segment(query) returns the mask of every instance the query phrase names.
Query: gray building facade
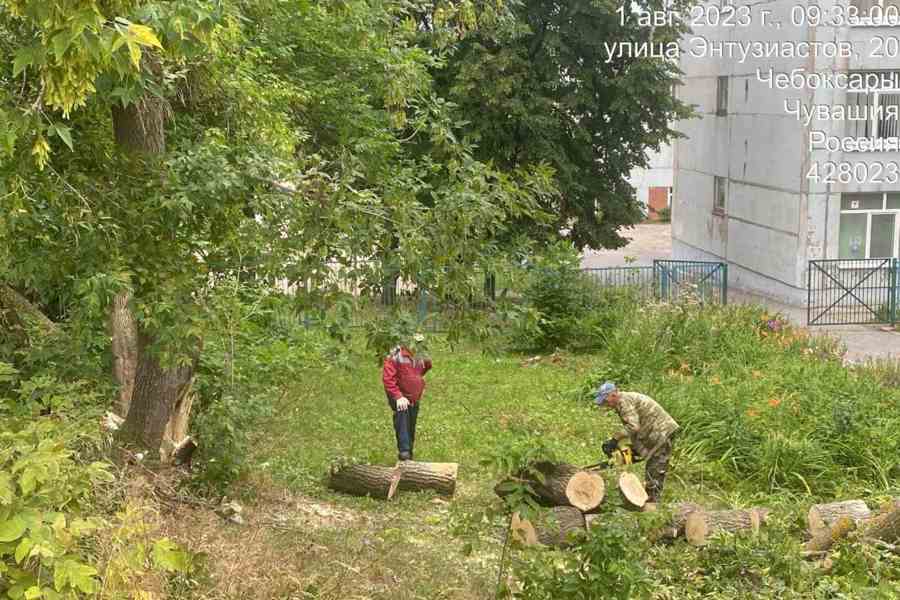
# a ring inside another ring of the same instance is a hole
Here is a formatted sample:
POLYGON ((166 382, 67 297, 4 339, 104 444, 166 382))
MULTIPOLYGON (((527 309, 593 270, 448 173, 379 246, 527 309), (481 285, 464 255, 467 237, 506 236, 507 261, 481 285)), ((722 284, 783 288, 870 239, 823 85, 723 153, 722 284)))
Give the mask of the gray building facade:
POLYGON ((685 76, 678 97, 695 106, 700 117, 679 123, 677 129, 687 136, 674 144, 673 257, 684 259, 722 260, 729 264, 730 285, 795 305, 805 303, 808 260, 826 258, 874 258, 900 255, 900 155, 897 151, 899 90, 893 86, 900 68, 900 19, 895 19, 898 0, 824 0, 817 9, 803 0, 778 0, 754 3, 738 0, 723 4, 717 0, 700 10, 714 12, 710 7, 747 16, 744 27, 719 23, 694 28, 682 44, 680 64, 685 76), (847 85, 849 81, 867 81, 866 87, 847 85))

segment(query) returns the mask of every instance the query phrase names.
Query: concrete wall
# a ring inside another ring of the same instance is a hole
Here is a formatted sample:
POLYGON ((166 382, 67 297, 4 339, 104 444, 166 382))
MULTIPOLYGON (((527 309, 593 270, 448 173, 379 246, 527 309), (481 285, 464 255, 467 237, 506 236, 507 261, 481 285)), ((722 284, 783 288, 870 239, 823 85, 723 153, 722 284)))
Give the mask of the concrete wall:
POLYGON ((644 206, 648 206, 649 200, 649 188, 654 187, 672 187, 674 178, 673 169, 673 150, 671 146, 667 145, 661 147, 659 152, 650 152, 649 157, 649 167, 635 169, 630 173, 629 182, 635 188, 638 201, 644 206))

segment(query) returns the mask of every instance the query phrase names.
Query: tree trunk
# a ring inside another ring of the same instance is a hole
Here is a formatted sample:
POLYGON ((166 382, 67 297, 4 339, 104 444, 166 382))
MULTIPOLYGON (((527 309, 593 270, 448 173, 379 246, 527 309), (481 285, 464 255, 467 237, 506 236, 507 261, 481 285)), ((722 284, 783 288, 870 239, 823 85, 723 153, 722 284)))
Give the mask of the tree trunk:
POLYGON ((57 333, 59 329, 57 325, 47 317, 25 297, 7 284, 0 284, 0 324, 7 334, 11 334, 17 346, 26 346, 29 342, 29 333, 32 329, 33 332, 43 336, 57 333))
POLYGON ((164 126, 167 112, 167 107, 165 101, 150 94, 146 94, 134 103, 125 106, 113 105, 112 112, 115 138, 118 145, 127 152, 144 155, 158 155, 164 153, 166 147, 164 126))
POLYGON ((755 508, 747 510, 697 511, 690 513, 687 517, 685 524, 685 536, 689 543, 696 546, 701 546, 707 543, 709 535, 720 531, 733 532, 745 530, 751 530, 755 533, 764 522, 769 512, 769 509, 755 508))
POLYGON ((401 476, 401 469, 374 465, 351 465, 332 469, 328 481, 328 487, 334 490, 357 496, 370 496, 374 498, 389 500, 395 495, 401 476))
MULTIPOLYGON (((605 484, 601 476, 596 473, 582 470, 575 466, 567 464, 555 464, 545 462, 535 464, 533 468, 543 475, 543 482, 525 473, 521 476, 533 489, 537 500, 544 505, 553 506, 572 506, 584 512, 597 508, 601 503, 605 495, 605 484)), ((498 484, 494 491, 501 497, 505 495, 498 484)))
POLYGON ((847 516, 858 523, 871 517, 872 514, 865 502, 861 500, 848 500, 846 501, 813 505, 808 512, 808 524, 810 533, 814 535, 821 530, 827 529, 842 517, 847 516))
POLYGON ((805 544, 804 548, 808 557, 817 558, 829 550, 836 541, 845 537, 856 528, 857 522, 851 515, 843 515, 832 521, 829 525, 817 528, 811 539, 805 544))
POLYGON ((115 380, 119 387, 116 403, 116 410, 117 414, 124 417, 128 415, 134 388, 134 382, 137 365, 137 328, 135 320, 128 305, 130 298, 130 293, 123 291, 116 295, 110 308, 109 325, 112 341, 112 352, 114 360, 113 370, 115 380))
POLYGON ((121 431, 121 438, 127 442, 136 443, 154 452, 159 451, 161 462, 168 462, 175 447, 180 440, 173 441, 165 436, 167 431, 171 431, 170 421, 178 412, 180 404, 184 402, 189 394, 198 357, 196 353, 189 365, 181 365, 164 368, 160 365, 159 358, 151 348, 154 338, 145 332, 138 331, 138 358, 131 406, 121 431), (169 443, 164 446, 164 440, 169 443))
POLYGON ((643 485, 638 477, 632 473, 624 472, 619 476, 618 485, 625 507, 634 510, 640 509, 647 503, 648 495, 643 485))
POLYGON ((433 490, 443 495, 452 496, 455 491, 458 469, 458 463, 434 463, 405 461, 398 464, 401 474, 399 489, 403 491, 410 491, 433 490))
POLYGON ((552 508, 535 523, 527 519, 523 519, 517 514, 513 515, 511 528, 514 536, 522 543, 529 546, 539 544, 547 546, 563 548, 570 546, 576 537, 586 533, 586 523, 584 515, 576 508, 568 506, 558 506, 552 508))

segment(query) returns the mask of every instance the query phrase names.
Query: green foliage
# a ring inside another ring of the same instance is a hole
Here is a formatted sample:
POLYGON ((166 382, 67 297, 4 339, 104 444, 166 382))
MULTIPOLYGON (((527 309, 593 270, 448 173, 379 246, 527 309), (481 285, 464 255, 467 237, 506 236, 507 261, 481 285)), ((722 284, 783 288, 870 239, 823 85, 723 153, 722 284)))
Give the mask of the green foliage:
POLYGON ((663 207, 657 211, 658 221, 664 223, 671 223, 671 207, 663 207))
POLYGON ((516 565, 515 575, 522 587, 521 592, 511 596, 539 600, 579 600, 597 597, 598 590, 602 590, 602 597, 620 600, 633 600, 647 597, 653 582, 642 562, 644 547, 639 534, 634 527, 622 524, 620 519, 611 519, 591 529, 587 537, 572 550, 560 553, 550 560, 540 554, 534 555, 516 565))
POLYGON ((99 589, 98 572, 83 548, 84 543, 103 523, 91 515, 90 504, 95 488, 113 480, 107 464, 95 462, 88 464, 79 463, 70 448, 77 437, 85 432, 68 430, 59 423, 51 420, 20 421, 0 418, 0 514, 0 575, 7 581, 6 594, 10 599, 29 598, 59 598, 93 594, 99 589))

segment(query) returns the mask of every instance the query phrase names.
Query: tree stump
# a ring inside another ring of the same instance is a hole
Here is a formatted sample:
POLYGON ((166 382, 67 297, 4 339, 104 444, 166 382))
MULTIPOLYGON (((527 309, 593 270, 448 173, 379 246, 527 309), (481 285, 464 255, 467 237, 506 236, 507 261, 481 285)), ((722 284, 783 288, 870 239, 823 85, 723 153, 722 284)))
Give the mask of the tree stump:
POLYGON ((450 496, 454 495, 458 471, 458 463, 434 463, 405 461, 398 464, 400 472, 399 490, 404 491, 411 491, 434 490, 440 494, 450 496))
POLYGON ((400 469, 373 465, 356 464, 332 468, 328 481, 328 487, 334 490, 357 496, 370 496, 374 498, 389 500, 394 496, 400 481, 401 473, 400 469))
POLYGON ((626 508, 637 510, 641 509, 646 503, 648 499, 648 495, 643 485, 638 477, 632 473, 626 472, 622 472, 618 479, 618 487, 622 496, 626 508))
POLYGON ((697 511, 689 513, 684 526, 685 536, 688 542, 695 546, 701 546, 706 544, 710 535, 718 531, 734 532, 746 530, 751 530, 756 533, 770 511, 767 509, 755 508, 747 510, 697 511))
POLYGON ((813 537, 806 543, 804 547, 807 557, 812 558, 817 558, 830 549, 836 541, 845 537, 857 527, 857 522, 851 515, 844 515, 839 517, 829 525, 821 527, 815 530, 813 537))
POLYGON ((814 537, 819 531, 828 529, 845 515, 857 523, 870 518, 872 514, 865 502, 861 500, 848 500, 839 502, 813 505, 808 512, 807 518, 810 534, 814 537))
POLYGON ((539 545, 561 548, 565 548, 571 546, 576 536, 583 535, 586 531, 586 524, 584 515, 576 508, 568 506, 551 507, 545 516, 535 523, 527 519, 522 519, 517 513, 512 516, 511 530, 516 539, 528 546, 539 545))
MULTIPOLYGON (((542 475, 543 481, 539 481, 534 477, 524 474, 520 475, 520 480, 529 484, 538 502, 548 506, 571 506, 585 512, 595 509, 601 504, 605 496, 605 483, 599 474, 583 470, 575 466, 567 464, 556 464, 543 462, 536 464, 532 467, 542 475)), ((495 487, 495 493, 502 498, 506 493, 503 482, 495 487)))

